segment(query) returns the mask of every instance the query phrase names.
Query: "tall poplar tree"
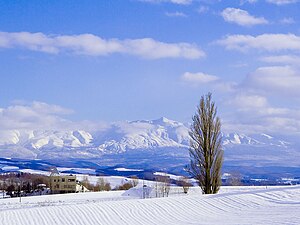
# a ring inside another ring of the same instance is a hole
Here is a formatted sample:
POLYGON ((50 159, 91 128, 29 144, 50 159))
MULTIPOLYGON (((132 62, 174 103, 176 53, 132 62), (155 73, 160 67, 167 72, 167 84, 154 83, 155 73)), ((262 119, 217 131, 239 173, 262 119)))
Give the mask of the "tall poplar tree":
POLYGON ((214 194, 218 192, 220 188, 221 184, 221 172, 223 161, 222 139, 221 132, 221 123, 219 117, 217 117, 217 108, 215 104, 212 100, 212 95, 213 94, 209 93, 205 96, 201 96, 200 103, 194 116, 193 117, 193 122, 189 133, 190 137, 190 147, 189 151, 190 157, 190 165, 188 166, 188 170, 192 176, 196 179, 204 194, 214 194))

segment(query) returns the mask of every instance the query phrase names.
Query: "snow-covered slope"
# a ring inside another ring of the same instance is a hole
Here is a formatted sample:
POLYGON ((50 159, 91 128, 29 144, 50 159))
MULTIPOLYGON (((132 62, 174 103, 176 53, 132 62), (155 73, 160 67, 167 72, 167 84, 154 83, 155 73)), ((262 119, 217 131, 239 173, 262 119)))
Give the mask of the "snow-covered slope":
POLYGON ((9 130, 7 131, 0 131, 0 145, 18 145, 26 147, 30 149, 52 148, 55 147, 77 147, 88 146, 93 139, 91 135, 87 132, 79 130, 77 131, 52 131, 48 130, 43 131, 37 130, 38 131, 26 130, 21 131, 15 130, 9 130))
POLYGON ((195 224, 267 224, 300 224, 300 216, 299 212, 300 202, 300 186, 284 187, 242 187, 222 187, 220 193, 215 195, 201 195, 199 189, 190 191, 189 195, 178 194, 165 198, 140 199, 122 196, 122 191, 109 192, 55 195, 28 197, 22 198, 22 203, 19 203, 19 198, 9 199, 0 199, 0 225, 8 224, 13 225, 41 225, 45 224, 50 225, 74 224, 78 225, 85 224, 110 224, 114 225, 119 224, 162 224, 166 225, 195 224))
POLYGON ((235 133, 232 133, 228 134, 223 134, 223 146, 230 145, 243 145, 262 146, 275 146, 287 148, 290 144, 290 143, 285 141, 279 140, 269 135, 263 133, 261 134, 248 135, 235 133))

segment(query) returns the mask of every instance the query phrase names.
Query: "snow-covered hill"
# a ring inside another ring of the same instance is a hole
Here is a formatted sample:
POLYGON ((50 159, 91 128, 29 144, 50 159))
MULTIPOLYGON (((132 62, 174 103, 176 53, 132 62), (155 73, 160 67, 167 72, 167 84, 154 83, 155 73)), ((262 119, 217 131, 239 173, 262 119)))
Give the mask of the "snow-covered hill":
POLYGON ((299 210, 300 204, 300 186, 271 187, 267 187, 222 187, 219 194, 213 195, 201 195, 199 188, 191 188, 190 192, 186 195, 182 194, 182 188, 174 191, 174 194, 166 198, 161 198, 141 199, 136 197, 124 196, 124 191, 98 192, 26 197, 22 198, 22 203, 20 203, 18 198, 6 199, 0 199, 0 224, 20 225, 65 224, 136 224, 202 224, 300 224, 300 218, 299 210))

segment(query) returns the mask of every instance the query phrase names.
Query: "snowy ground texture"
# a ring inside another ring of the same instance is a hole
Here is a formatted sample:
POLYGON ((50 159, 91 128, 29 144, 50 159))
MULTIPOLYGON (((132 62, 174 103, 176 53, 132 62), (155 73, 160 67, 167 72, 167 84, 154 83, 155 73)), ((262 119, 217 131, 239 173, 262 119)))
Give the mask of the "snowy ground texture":
POLYGON ((162 198, 140 199, 124 195, 123 191, 58 195, 27 197, 22 199, 22 203, 19 203, 17 198, 11 199, 0 199, 0 224, 6 225, 39 224, 61 224, 65 225, 72 224, 131 224, 212 224, 300 224, 300 185, 296 186, 274 187, 223 187, 219 194, 215 195, 201 195, 198 188, 194 188, 188 195, 180 194, 175 194, 167 198, 162 198))

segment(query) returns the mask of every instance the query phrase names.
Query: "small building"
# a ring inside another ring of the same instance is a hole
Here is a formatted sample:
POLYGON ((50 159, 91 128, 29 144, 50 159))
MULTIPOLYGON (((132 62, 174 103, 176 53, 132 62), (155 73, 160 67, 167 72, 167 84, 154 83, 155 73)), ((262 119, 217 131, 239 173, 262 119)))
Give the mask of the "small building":
POLYGON ((88 192, 91 190, 88 189, 83 185, 79 182, 77 182, 76 189, 76 193, 81 192, 88 192))
POLYGON ((4 190, 0 190, 0 199, 5 198, 10 198, 11 196, 6 194, 8 193, 4 190))
POLYGON ((72 175, 54 175, 50 176, 50 185, 51 193, 57 194, 62 193, 75 193, 76 191, 76 176, 72 175))

